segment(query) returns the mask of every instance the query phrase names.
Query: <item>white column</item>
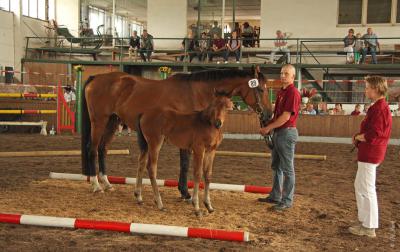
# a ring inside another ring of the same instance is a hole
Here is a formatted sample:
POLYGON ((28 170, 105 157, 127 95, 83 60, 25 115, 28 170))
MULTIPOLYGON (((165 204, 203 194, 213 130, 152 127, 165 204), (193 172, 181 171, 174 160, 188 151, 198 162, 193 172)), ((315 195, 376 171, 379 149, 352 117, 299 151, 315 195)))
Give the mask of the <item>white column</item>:
MULTIPOLYGON (((147 27, 148 33, 152 35, 155 38, 182 38, 186 36, 187 32, 187 0, 147 0, 147 27)), ((181 44, 181 40, 160 40, 154 39, 154 43, 155 49, 172 48, 170 49, 180 48, 181 44)))
MULTIPOLYGON (((112 26, 111 24, 112 28, 112 37, 113 35, 112 45, 115 46, 116 42, 116 33, 115 20, 116 4, 116 0, 113 0, 113 4, 112 8, 113 6, 112 15, 112 22, 111 20, 112 26)), ((119 34, 119 36, 122 36, 122 34, 119 34)))
POLYGON ((78 36, 79 32, 80 5, 80 1, 78 0, 56 0, 56 20, 58 24, 64 26, 69 29, 69 30, 73 36, 78 36))
POLYGON ((13 66, 14 70, 18 71, 21 70, 21 58, 23 58, 24 52, 24 38, 21 34, 22 5, 22 0, 17 0, 11 4, 11 10, 14 14, 13 19, 13 24, 14 25, 9 28, 13 28, 13 47, 14 47, 12 52, 13 54, 13 65, 7 65, 9 66, 13 66))

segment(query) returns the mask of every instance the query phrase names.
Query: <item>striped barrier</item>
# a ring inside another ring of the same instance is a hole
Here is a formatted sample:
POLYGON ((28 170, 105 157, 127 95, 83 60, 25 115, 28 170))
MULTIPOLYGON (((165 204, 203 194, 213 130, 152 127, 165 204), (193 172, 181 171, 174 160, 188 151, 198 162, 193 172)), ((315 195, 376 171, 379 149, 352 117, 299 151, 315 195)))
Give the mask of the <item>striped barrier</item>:
POLYGON ((0 93, 0 98, 57 98, 57 94, 48 94, 30 93, 0 93))
MULTIPOLYGON (((215 190, 219 190, 241 192, 267 194, 271 192, 271 187, 260 186, 246 185, 224 184, 216 183, 210 183, 210 189, 215 190)), ((53 179, 73 180, 78 181, 88 181, 88 177, 80 174, 60 173, 50 172, 49 177, 53 179)), ((109 182, 115 184, 136 184, 136 178, 124 177, 112 176, 108 176, 109 182)), ((178 181, 172 180, 166 179, 168 180, 156 180, 158 186, 171 187, 178 187, 178 181)), ((150 179, 143 179, 142 183, 145 185, 151 185, 150 179)), ((194 181, 188 181, 188 188, 194 188, 194 181)), ((204 183, 200 182, 200 188, 203 189, 204 187, 204 183)))
MULTIPOLYGON (((62 150, 60 151, 35 151, 15 152, 0 152, 0 157, 35 157, 54 156, 77 156, 81 155, 81 151, 79 150, 62 150)), ((108 150, 107 153, 109 155, 129 155, 130 151, 127 149, 123 149, 121 150, 108 150)))
POLYGON ((109 221, 90 220, 84 219, 59 217, 45 216, 12 214, 0 213, 0 222, 4 223, 26 225, 79 229, 111 231, 139 234, 164 235, 169 236, 195 238, 230 241, 247 242, 249 241, 249 232, 243 231, 232 231, 213 229, 186 227, 135 223, 129 223, 109 221))
POLYGON ((12 109, 14 110, 0 110, 0 114, 56 114, 57 112, 57 110, 32 110, 16 109, 18 110, 12 109))

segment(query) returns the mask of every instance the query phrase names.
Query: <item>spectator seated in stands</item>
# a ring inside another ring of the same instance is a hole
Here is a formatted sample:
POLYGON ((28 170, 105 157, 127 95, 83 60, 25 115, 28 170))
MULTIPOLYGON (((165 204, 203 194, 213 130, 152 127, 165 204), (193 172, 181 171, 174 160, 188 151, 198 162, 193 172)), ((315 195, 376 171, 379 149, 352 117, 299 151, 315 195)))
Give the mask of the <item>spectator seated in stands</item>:
POLYGON ((129 55, 131 58, 131 56, 133 52, 137 52, 140 48, 140 38, 137 34, 137 30, 133 31, 133 35, 130 37, 129 42, 129 55))
MULTIPOLYGON (((187 54, 189 57, 189 62, 192 62, 193 58, 198 55, 199 49, 198 51, 199 46, 198 41, 194 39, 192 34, 190 31, 186 39, 185 37, 182 42, 181 47, 187 54)), ((182 61, 184 60, 186 56, 181 56, 180 59, 182 61)))
POLYGON ((321 102, 318 104, 318 108, 317 113, 319 115, 328 115, 329 113, 327 109, 327 104, 325 102, 321 102))
POLYGON ((315 109, 314 108, 313 104, 312 103, 308 103, 306 106, 306 110, 307 114, 311 115, 315 115, 317 114, 315 109))
POLYGON ((201 38, 198 43, 199 44, 198 51, 198 58, 200 62, 206 61, 205 60, 207 56, 207 53, 209 49, 209 38, 208 40, 207 35, 204 31, 202 34, 201 32, 201 38))
POLYGON ((398 102, 397 107, 397 109, 393 111, 393 116, 400 116, 400 102, 398 102))
MULTIPOLYGON (((220 37, 219 35, 215 34, 214 33, 214 38, 212 42, 212 46, 210 49, 209 56, 209 60, 212 61, 214 56, 218 56, 223 57, 225 62, 227 62, 226 55, 226 45, 225 40, 220 37)), ((221 61, 217 61, 217 64, 221 63, 219 62, 221 61)))
POLYGON ((335 107, 333 110, 333 114, 336 115, 343 115, 345 114, 345 110, 344 112, 342 105, 343 104, 337 103, 336 102, 335 107))
POLYGON ((300 106, 299 114, 308 114, 306 104, 305 103, 301 103, 300 106))
POLYGON ((369 107, 370 109, 371 104, 364 104, 364 106, 363 110, 362 115, 366 115, 367 114, 369 107))
POLYGON ((241 43, 238 37, 237 31, 234 30, 231 35, 231 37, 226 45, 225 63, 229 63, 228 62, 229 55, 233 54, 235 55, 236 63, 240 63, 240 55, 241 43))
POLYGON ((64 90, 65 90, 64 94, 64 98, 67 103, 74 102, 75 102, 76 98, 75 92, 73 91, 71 86, 69 85, 67 85, 64 90))
POLYGON ((154 49, 153 36, 149 34, 148 33, 146 29, 144 29, 143 32, 141 39, 141 44, 139 52, 140 52, 140 56, 145 63, 147 58, 147 61, 151 61, 151 56, 152 52, 154 49))
POLYGON ((351 112, 351 116, 352 115, 356 116, 361 115, 361 106, 360 104, 356 104, 355 107, 354 111, 351 112))
POLYGON ((372 28, 368 28, 367 31, 367 33, 363 35, 364 43, 365 43, 364 47, 362 51, 362 56, 361 63, 365 63, 367 53, 369 52, 371 54, 372 58, 372 64, 377 64, 377 59, 376 55, 377 49, 378 48, 380 52, 380 43, 378 42, 378 38, 376 34, 374 33, 373 32, 372 28))
POLYGON ((284 33, 280 30, 277 30, 276 33, 276 39, 274 42, 274 46, 275 46, 271 51, 270 59, 270 63, 274 64, 275 62, 275 54, 278 52, 284 52, 286 56, 286 60, 285 60, 287 64, 290 64, 290 51, 287 46, 287 39, 291 34, 284 33))
POLYGON ((348 35, 343 39, 344 45, 344 52, 346 52, 346 64, 350 64, 354 62, 354 49, 356 38, 354 35, 354 29, 349 29, 348 31, 348 35))
POLYGON ((243 46, 246 47, 254 47, 254 30, 252 26, 250 26, 248 22, 246 22, 243 24, 243 28, 241 36, 242 36, 243 40, 243 46))
POLYGON ((356 36, 356 37, 353 50, 354 52, 354 63, 356 64, 360 64, 361 57, 360 56, 364 47, 364 41, 362 39, 361 33, 357 33, 356 36))

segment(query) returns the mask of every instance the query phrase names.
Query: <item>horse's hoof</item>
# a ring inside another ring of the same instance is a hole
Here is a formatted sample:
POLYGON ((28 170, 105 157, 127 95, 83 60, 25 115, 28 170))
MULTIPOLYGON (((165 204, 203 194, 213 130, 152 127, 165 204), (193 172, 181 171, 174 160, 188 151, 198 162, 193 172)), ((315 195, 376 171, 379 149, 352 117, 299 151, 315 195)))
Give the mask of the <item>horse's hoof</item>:
POLYGON ((163 212, 167 212, 167 209, 164 207, 160 208, 159 210, 163 212))
POLYGON ((91 191, 94 193, 104 193, 103 189, 99 188, 95 188, 91 191))
POLYGON ((195 213, 196 217, 200 217, 198 218, 202 217, 202 212, 200 210, 196 210, 195 213))
POLYGON ((140 194, 141 193, 135 192, 134 191, 134 196, 137 198, 139 198, 140 194))
POLYGON ((204 203, 204 204, 207 209, 209 213, 213 213, 215 211, 211 206, 211 205, 205 202, 204 203))
POLYGON ((115 188, 112 186, 107 186, 105 189, 105 191, 107 191, 111 192, 115 191, 115 188))

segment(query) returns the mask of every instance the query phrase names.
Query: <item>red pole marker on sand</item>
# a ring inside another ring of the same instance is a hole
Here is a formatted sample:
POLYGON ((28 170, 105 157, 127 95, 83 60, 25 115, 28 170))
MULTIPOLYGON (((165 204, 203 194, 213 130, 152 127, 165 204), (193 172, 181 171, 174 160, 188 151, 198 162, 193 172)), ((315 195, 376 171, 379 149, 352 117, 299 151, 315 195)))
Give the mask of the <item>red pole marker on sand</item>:
POLYGON ((185 227, 161 225, 119 222, 109 221, 88 220, 84 219, 43 216, 30 215, 8 214, 0 213, 0 222, 3 223, 40 226, 69 228, 74 229, 81 229, 100 230, 142 234, 163 235, 181 237, 198 238, 231 241, 245 242, 249 241, 249 233, 244 231, 232 231, 212 229, 185 227))
MULTIPOLYGON (((210 183, 210 189, 215 190, 221 190, 230 191, 243 192, 256 193, 267 194, 271 192, 271 187, 260 186, 246 185, 225 184, 215 183, 210 183)), ((88 177, 80 174, 60 173, 50 172, 50 178, 57 179, 73 180, 82 181, 88 181, 88 177)), ((108 176, 109 182, 115 184, 136 184, 136 179, 127 177, 108 176)), ((157 180, 158 186, 173 187, 178 187, 178 181, 174 180, 157 180)), ((150 179, 143 179, 143 185, 151 185, 150 179)), ((194 188, 194 181, 188 181, 188 188, 194 188)), ((200 182, 200 188, 204 188, 204 184, 200 182)))

